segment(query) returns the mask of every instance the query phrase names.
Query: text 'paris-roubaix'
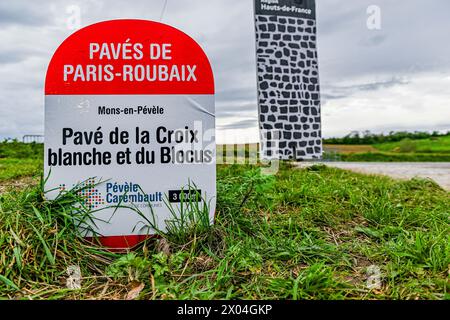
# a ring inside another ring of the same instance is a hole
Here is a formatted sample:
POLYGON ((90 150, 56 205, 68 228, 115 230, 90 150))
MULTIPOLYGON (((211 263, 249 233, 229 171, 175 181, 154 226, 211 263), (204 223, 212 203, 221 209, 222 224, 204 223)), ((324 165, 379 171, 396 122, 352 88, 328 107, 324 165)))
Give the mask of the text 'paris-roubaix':
POLYGON ((123 65, 120 71, 116 71, 113 65, 80 65, 64 65, 64 81, 83 82, 98 82, 105 81, 107 82, 114 81, 117 77, 124 82, 196 82, 197 80, 196 72, 197 66, 195 65, 141 65, 123 65))
POLYGON ((171 61, 173 51, 172 44, 168 43, 160 44, 156 43, 152 43, 144 49, 143 43, 134 43, 126 42, 124 43, 89 43, 89 60, 112 61, 122 60, 139 61, 148 60, 156 62, 149 64, 126 64, 117 70, 113 64, 98 64, 94 63, 73 65, 69 64, 64 65, 63 72, 64 81, 82 82, 89 81, 105 81, 107 82, 114 81, 117 77, 124 82, 196 82, 197 78, 196 73, 197 65, 165 63, 160 63, 163 61, 171 61))

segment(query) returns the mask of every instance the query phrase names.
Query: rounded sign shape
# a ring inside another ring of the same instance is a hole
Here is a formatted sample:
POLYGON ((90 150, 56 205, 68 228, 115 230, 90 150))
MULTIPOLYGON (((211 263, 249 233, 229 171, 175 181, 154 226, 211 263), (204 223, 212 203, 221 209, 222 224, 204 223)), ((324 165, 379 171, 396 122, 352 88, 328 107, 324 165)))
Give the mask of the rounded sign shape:
POLYGON ((195 210, 207 213, 212 224, 215 208, 216 184, 214 80, 210 63, 202 48, 191 38, 179 30, 164 24, 142 20, 113 20, 94 24, 78 31, 65 40, 55 53, 48 68, 45 87, 45 166, 47 198, 54 199, 64 192, 74 192, 82 198, 81 204, 89 209, 92 220, 82 221, 80 227, 87 238, 97 235, 104 246, 118 249, 131 247, 160 230, 164 231, 168 223, 178 223, 181 211, 195 210))

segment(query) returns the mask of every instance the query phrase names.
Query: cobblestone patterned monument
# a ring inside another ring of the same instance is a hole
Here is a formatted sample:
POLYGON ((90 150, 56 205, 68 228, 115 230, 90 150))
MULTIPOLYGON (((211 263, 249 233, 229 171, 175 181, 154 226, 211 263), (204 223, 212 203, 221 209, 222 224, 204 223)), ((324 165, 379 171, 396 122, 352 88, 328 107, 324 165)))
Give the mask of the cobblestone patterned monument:
POLYGON ((322 154, 321 123, 321 110, 319 75, 317 49, 315 0, 255 0, 255 13, 259 116, 259 123, 261 132, 266 132, 261 141, 264 158, 271 158, 304 160, 321 158, 322 154))

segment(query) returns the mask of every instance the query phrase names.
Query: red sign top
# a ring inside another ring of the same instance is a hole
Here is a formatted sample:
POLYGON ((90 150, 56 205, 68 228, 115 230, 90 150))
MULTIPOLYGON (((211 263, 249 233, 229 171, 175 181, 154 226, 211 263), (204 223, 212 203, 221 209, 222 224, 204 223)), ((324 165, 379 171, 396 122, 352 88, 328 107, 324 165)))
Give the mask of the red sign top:
POLYGON ((214 94, 214 80, 211 66, 206 55, 200 46, 190 37, 177 29, 164 24, 143 20, 113 20, 94 24, 77 31, 65 40, 56 51, 48 67, 45 86, 45 95, 83 95, 166 94, 214 94))

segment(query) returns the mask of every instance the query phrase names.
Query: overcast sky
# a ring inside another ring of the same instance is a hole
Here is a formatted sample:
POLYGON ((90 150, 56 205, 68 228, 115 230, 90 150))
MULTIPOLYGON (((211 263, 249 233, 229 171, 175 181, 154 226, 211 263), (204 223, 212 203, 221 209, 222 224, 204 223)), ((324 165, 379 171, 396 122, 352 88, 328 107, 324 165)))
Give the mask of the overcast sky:
MULTIPOLYGON (((450 18, 450 0, 317 0, 319 65, 322 95, 323 134, 327 137, 344 135, 354 130, 370 130, 374 132, 386 132, 392 130, 450 130, 450 18), (381 8, 381 30, 370 30, 367 26, 368 14, 367 9, 371 4, 381 8)), ((43 134, 43 88, 46 69, 53 53, 61 42, 73 32, 74 13, 80 7, 81 27, 103 20, 122 18, 137 18, 159 21, 165 0, 146 0, 36 1, 0 0, 0 139, 8 137, 21 137, 25 134, 43 134)), ((219 142, 253 142, 258 140, 256 95, 255 44, 253 14, 253 0, 169 0, 161 21, 183 30, 199 42, 210 58, 215 73, 217 94, 216 111, 219 142)))

